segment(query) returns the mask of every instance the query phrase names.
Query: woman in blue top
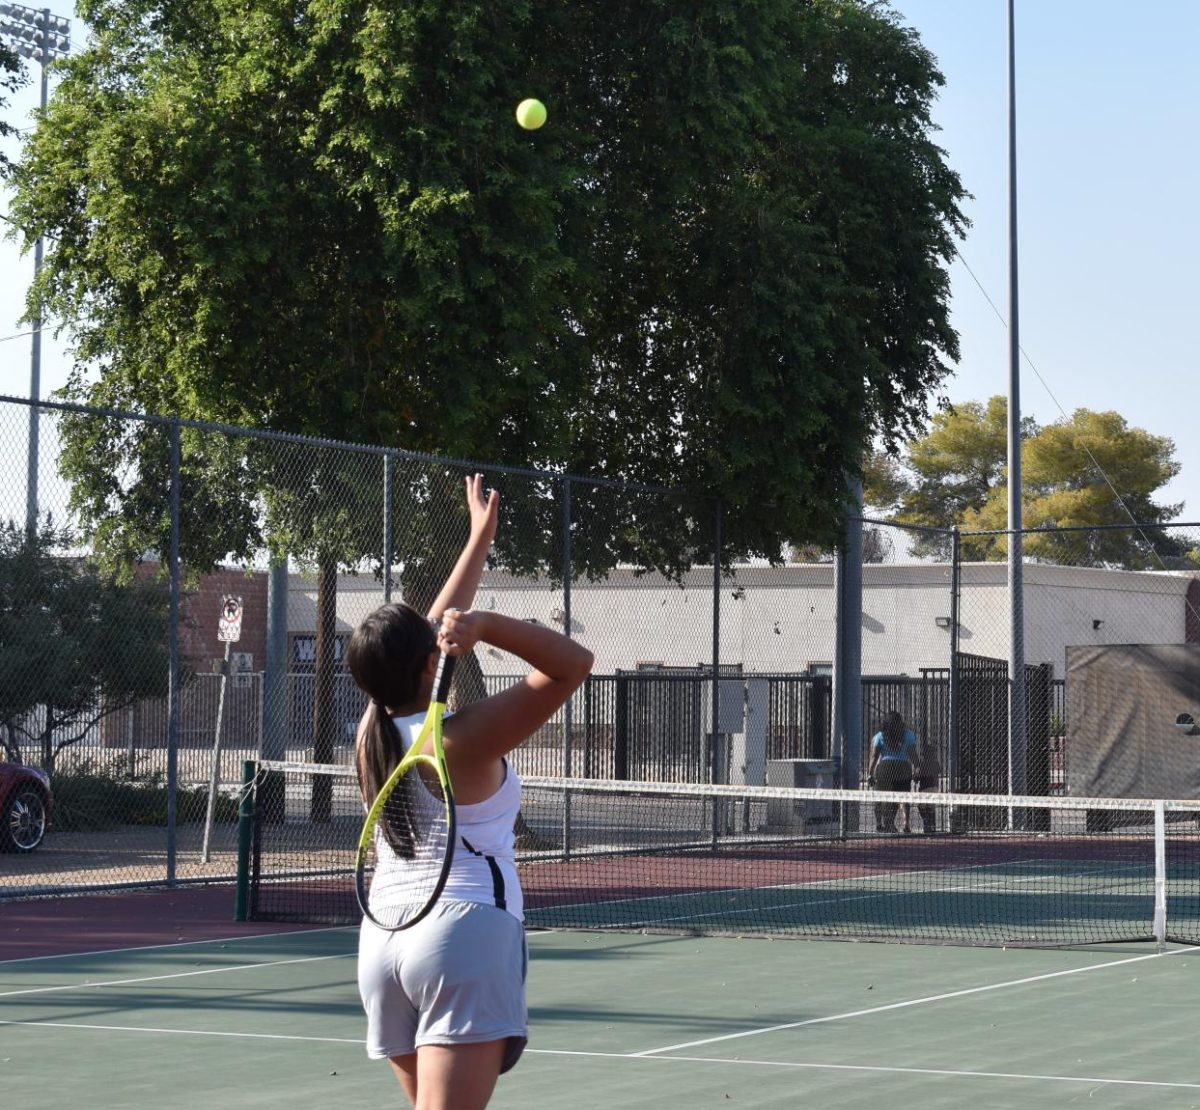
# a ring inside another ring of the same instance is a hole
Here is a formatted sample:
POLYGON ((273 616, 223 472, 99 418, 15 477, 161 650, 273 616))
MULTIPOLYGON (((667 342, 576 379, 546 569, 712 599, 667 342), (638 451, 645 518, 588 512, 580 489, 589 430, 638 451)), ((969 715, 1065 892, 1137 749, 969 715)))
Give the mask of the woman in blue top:
MULTIPOLYGON (((892 710, 885 717, 878 732, 872 739, 868 771, 871 782, 880 790, 907 792, 911 789, 913 763, 917 755, 918 744, 915 734, 907 728, 901 714, 892 710)), ((888 802, 875 804, 877 832, 895 832, 895 820, 901 804, 888 802)))

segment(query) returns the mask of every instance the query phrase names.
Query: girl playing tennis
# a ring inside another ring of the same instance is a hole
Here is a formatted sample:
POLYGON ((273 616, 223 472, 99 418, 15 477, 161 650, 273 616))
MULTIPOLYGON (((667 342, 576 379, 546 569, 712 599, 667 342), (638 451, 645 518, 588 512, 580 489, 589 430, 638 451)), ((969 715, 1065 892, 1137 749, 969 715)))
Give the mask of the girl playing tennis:
MULTIPOLYGON (((485 495, 479 474, 466 482, 471 525, 467 544, 426 618, 406 605, 388 604, 371 614, 353 634, 346 657, 355 682, 371 699, 357 731, 357 769, 364 800, 369 804, 418 733, 429 702, 439 653, 463 657, 481 641, 525 660, 533 669, 525 679, 444 719, 444 746, 457 812, 457 840, 446 889, 430 914, 409 929, 393 933, 362 921, 357 979, 368 1022, 368 1055, 387 1059, 416 1110, 472 1110, 486 1106, 499 1075, 514 1066, 526 1043, 525 948, 521 892, 514 863, 514 825, 520 808, 520 782, 504 757, 550 718, 590 673, 592 654, 567 637, 545 627, 493 613, 470 610, 497 524, 498 494, 485 495)), ((372 889, 388 880, 377 872, 372 889)))

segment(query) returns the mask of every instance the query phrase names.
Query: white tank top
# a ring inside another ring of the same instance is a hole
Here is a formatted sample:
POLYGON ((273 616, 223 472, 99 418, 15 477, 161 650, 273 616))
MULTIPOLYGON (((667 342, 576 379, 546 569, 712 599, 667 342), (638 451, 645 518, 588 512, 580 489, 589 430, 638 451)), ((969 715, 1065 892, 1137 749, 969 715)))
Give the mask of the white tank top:
MULTIPOLYGON (((523 922, 523 899, 515 864, 515 826, 521 803, 520 777, 504 759, 504 780, 496 792, 484 801, 469 805, 455 804, 457 836, 450 872, 442 897, 454 900, 494 905, 507 911, 523 922)), ((404 889, 404 862, 390 852, 380 852, 379 868, 372 884, 372 898, 404 889)), ((420 733, 425 713, 393 718, 406 752, 420 733)))

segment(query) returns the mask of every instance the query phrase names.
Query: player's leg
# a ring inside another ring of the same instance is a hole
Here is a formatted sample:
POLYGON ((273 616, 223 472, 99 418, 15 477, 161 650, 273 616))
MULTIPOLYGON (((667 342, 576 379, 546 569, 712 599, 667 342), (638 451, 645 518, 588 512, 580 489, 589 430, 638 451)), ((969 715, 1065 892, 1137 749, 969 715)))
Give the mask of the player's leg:
POLYGON ((417 1055, 415 1052, 407 1055, 388 1058, 393 1071, 410 1102, 415 1107, 417 1103, 417 1055))
MULTIPOLYGON (((419 1110, 469 1110, 486 1105, 500 1074, 515 1065, 525 1045, 527 1022, 525 997, 526 949, 523 923, 507 911, 494 906, 443 898, 425 921, 417 925, 399 976, 407 996, 414 1000, 419 1014, 416 1036, 415 1105, 419 1110)), ((407 1092, 406 1076, 398 1069, 398 1075, 407 1092)))
POLYGON ((490 1042, 450 1045, 427 1045, 419 1048, 416 1057, 416 1089, 415 1110, 482 1110, 487 1105, 500 1074, 508 1044, 507 1038, 490 1042))

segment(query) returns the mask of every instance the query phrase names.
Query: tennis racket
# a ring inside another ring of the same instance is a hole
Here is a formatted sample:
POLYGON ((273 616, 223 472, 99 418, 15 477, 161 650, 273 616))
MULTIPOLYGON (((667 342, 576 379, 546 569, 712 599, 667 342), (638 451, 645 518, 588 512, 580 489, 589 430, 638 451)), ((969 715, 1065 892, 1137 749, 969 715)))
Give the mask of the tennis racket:
POLYGON ((412 927, 429 913, 444 890, 453 856, 456 834, 455 807, 443 749, 442 722, 456 660, 442 653, 435 674, 432 699, 418 737, 385 782, 369 808, 358 843, 355 880, 358 902, 365 916, 382 929, 396 931, 412 927), (432 738, 432 755, 423 750, 432 738))

